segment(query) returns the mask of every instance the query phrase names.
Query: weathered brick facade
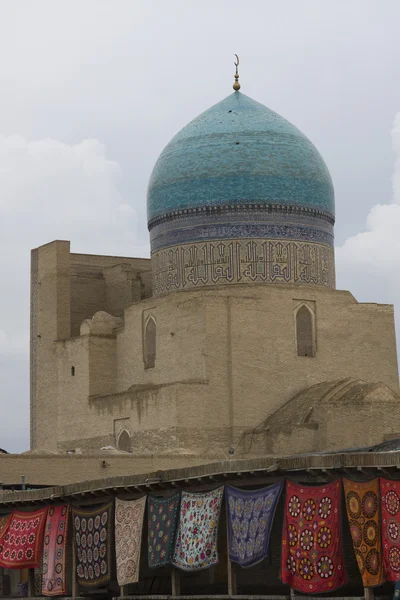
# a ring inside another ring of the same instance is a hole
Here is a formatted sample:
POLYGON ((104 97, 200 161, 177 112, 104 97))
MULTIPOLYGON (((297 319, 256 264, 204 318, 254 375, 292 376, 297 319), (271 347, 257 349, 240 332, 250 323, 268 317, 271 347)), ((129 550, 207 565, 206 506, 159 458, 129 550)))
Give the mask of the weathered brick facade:
POLYGON ((143 455, 171 456, 182 452, 182 466, 189 455, 199 460, 250 454, 282 454, 338 448, 378 443, 400 432, 397 359, 392 305, 359 304, 349 292, 310 286, 290 285, 233 285, 172 293, 159 299, 151 297, 150 260, 70 254, 68 242, 54 242, 33 251, 32 306, 32 449, 48 451, 76 450, 98 452, 107 445, 117 447, 121 432, 130 435, 133 457, 143 455), (314 356, 298 356, 296 340, 296 310, 306 305, 313 316, 314 356), (146 369, 143 354, 143 330, 150 315, 156 322, 156 367, 146 369), (281 409, 295 396, 317 383, 322 385, 306 393, 314 412, 308 422, 300 423, 298 410, 281 409), (353 383, 343 384, 339 402, 325 391, 348 377, 353 383), (368 387, 368 394, 354 395, 354 381, 382 384, 368 387), (273 426, 262 428, 271 418, 273 426), (249 434, 256 442, 248 445, 249 434))

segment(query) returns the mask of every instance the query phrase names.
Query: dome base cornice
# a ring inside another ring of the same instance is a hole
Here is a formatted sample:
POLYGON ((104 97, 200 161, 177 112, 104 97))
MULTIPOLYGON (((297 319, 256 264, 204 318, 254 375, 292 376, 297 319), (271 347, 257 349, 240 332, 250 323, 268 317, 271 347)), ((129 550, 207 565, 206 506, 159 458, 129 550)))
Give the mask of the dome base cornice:
POLYGON ((233 204, 228 204, 220 206, 203 206, 173 211, 158 216, 152 219, 148 223, 148 228, 150 232, 156 225, 191 215, 251 214, 255 210, 267 213, 276 213, 287 216, 292 215, 305 215, 324 219, 333 226, 335 222, 333 215, 325 211, 317 209, 313 207, 301 206, 292 206, 282 205, 275 203, 263 203, 251 202, 253 203, 233 204))

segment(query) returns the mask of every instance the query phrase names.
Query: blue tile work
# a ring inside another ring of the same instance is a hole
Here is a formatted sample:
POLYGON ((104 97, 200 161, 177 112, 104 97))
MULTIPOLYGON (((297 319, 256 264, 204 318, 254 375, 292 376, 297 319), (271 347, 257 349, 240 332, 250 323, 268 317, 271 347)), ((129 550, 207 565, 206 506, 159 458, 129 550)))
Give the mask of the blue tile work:
POLYGON ((163 150, 153 170, 148 187, 148 220, 177 211, 206 206, 220 206, 255 203, 284 205, 316 209, 334 216, 334 193, 331 178, 322 157, 314 146, 296 127, 268 108, 239 92, 235 92, 200 115, 180 131, 163 150))
POLYGON ((150 231, 150 239, 152 252, 177 245, 198 241, 210 241, 224 239, 258 238, 306 241, 321 243, 334 248, 333 224, 327 218, 300 211, 292 211, 289 215, 288 211, 267 211, 263 209, 244 207, 236 210, 214 211, 208 214, 204 213, 177 215, 172 218, 160 220, 154 223, 150 231))

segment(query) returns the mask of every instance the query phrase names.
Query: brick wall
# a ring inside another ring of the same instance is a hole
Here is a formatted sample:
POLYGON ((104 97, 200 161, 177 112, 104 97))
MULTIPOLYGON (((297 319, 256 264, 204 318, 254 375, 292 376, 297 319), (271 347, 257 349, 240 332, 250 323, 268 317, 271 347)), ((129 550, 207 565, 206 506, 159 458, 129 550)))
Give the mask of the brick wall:
MULTIPOLYGON (((38 282, 32 293, 32 326, 41 336, 33 348, 32 371, 35 388, 32 393, 32 423, 36 432, 34 447, 48 450, 76 448, 99 450, 102 445, 116 444, 114 420, 128 420, 135 451, 172 451, 182 449, 204 456, 204 450, 225 455, 239 447, 242 436, 257 427, 301 390, 319 382, 350 377, 371 382, 380 381, 398 391, 398 371, 392 306, 358 303, 349 292, 294 285, 264 285, 230 286, 171 294, 162 298, 149 298, 149 260, 69 254, 69 242, 55 242, 38 249, 32 264, 34 272, 38 271, 38 282), (316 316, 316 353, 314 358, 296 356, 295 308, 300 303, 313 305, 316 316), (89 318, 99 309, 124 316, 124 321, 109 337, 90 334, 69 338, 83 317, 89 318), (151 314, 157 323, 156 368, 146 369, 143 360, 143 323, 151 314)), ((320 449, 329 434, 302 429, 302 435, 282 439, 279 452, 288 453, 281 446, 291 445, 290 453, 320 449)), ((393 431, 371 417, 377 438, 400 430, 400 418, 396 415, 393 431)), ((353 431, 341 428, 340 445, 352 446, 353 431)), ((346 419, 346 408, 340 407, 341 418, 346 419)), ((349 405, 348 417, 356 421, 349 405)))

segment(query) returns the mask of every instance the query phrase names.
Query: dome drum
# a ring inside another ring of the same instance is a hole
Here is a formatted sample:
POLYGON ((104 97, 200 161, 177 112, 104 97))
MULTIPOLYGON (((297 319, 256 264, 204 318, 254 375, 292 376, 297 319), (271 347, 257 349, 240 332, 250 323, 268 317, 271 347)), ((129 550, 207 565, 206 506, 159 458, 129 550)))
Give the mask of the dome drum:
POLYGON ((209 285, 263 283, 290 283, 320 285, 335 288, 334 255, 332 225, 321 219, 316 219, 312 226, 308 220, 288 223, 280 213, 273 214, 276 220, 255 220, 256 215, 252 214, 252 221, 245 221, 237 214, 232 213, 228 222, 224 217, 217 218, 213 214, 208 223, 201 215, 197 221, 191 217, 183 217, 162 223, 151 229, 153 284, 153 294, 160 295, 184 289, 191 289, 209 285))

